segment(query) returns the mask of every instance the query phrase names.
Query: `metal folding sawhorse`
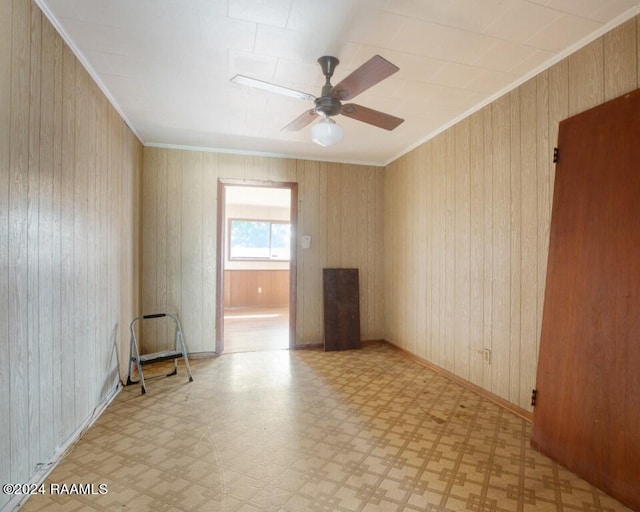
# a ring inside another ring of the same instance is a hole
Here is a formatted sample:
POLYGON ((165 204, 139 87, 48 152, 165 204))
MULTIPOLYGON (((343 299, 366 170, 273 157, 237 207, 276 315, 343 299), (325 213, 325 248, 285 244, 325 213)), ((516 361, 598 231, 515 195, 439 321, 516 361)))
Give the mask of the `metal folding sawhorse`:
POLYGON ((140 383, 142 395, 146 393, 146 385, 144 379, 142 367, 145 365, 173 359, 174 363, 174 370, 166 376, 177 375, 177 359, 183 358, 190 383, 193 379, 188 360, 186 348, 180 322, 178 316, 170 313, 157 313, 139 316, 133 319, 130 325, 130 353, 127 385, 140 383), (173 350, 166 350, 158 352, 140 355, 134 327, 136 322, 146 319, 150 319, 165 318, 166 317, 172 318, 176 325, 176 330, 175 341, 173 350), (137 379, 132 378, 132 374, 134 365, 139 375, 137 379))

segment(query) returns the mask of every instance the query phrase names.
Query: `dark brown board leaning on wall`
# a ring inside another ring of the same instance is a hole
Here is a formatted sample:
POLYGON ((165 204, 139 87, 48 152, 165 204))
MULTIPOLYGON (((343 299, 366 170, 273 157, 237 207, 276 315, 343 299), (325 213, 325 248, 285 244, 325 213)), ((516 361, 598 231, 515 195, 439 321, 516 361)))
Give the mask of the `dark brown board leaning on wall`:
POLYGON ((358 269, 332 268, 324 268, 323 272, 324 312, 324 347, 325 351, 353 349, 361 347, 361 341, 359 305, 359 278, 358 269))
POLYGON ((533 421, 532 445, 636 511, 640 511, 640 89, 560 123, 547 274, 533 421))

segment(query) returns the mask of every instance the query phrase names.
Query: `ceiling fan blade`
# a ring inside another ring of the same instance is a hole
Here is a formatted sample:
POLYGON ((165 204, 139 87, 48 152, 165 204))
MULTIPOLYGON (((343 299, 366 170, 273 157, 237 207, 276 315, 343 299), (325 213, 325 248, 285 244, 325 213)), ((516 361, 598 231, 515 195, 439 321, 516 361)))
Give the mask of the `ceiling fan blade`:
POLYGON ((354 71, 331 89, 330 95, 342 101, 353 98, 358 94, 364 91, 398 71, 400 69, 379 55, 376 55, 354 71))
POLYGON ((244 85, 287 96, 304 100, 315 100, 315 96, 310 94, 285 87, 271 83, 242 75, 236 75, 230 79, 230 81, 237 84, 244 85))
POLYGON ((391 131, 401 124, 405 120, 400 118, 362 106, 351 103, 342 105, 341 114, 365 123, 369 124, 391 131))
POLYGON ((303 128, 315 120, 318 115, 314 109, 306 111, 283 128, 281 130, 292 131, 297 131, 303 128))

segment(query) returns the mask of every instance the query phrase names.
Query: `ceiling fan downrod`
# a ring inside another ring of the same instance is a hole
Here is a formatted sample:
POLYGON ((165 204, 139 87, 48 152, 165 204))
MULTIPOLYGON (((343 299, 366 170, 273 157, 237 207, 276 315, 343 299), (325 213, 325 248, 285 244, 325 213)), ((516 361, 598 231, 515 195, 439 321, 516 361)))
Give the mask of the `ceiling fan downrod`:
POLYGON ((339 63, 339 61, 336 57, 330 56, 322 56, 317 60, 320 65, 326 80, 321 92, 321 96, 315 100, 315 111, 328 117, 334 116, 339 114, 342 106, 340 100, 331 95, 331 91, 333 87, 330 82, 336 67, 339 63))

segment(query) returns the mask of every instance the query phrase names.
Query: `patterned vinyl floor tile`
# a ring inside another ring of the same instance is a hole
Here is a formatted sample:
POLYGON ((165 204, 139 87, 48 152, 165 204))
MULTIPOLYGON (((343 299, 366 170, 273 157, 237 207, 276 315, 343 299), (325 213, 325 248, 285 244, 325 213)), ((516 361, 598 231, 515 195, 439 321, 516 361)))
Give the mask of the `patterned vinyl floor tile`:
POLYGON ((620 512, 630 510, 529 447, 530 424, 461 386, 421 366, 381 342, 356 351, 325 353, 321 351, 274 351, 231 354, 214 359, 192 361, 194 383, 187 383, 182 370, 177 377, 150 379, 144 397, 137 386, 126 387, 49 476, 47 483, 107 483, 107 494, 63 496, 35 495, 24 504, 23 511, 246 512, 460 512, 620 512))

